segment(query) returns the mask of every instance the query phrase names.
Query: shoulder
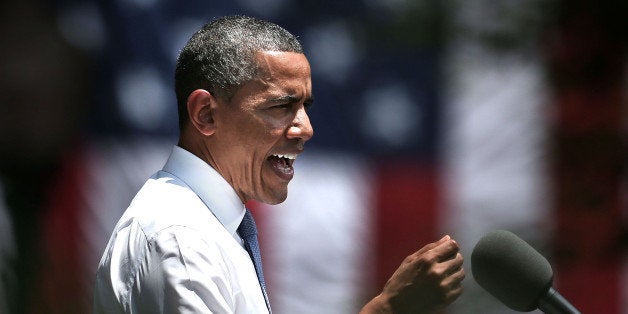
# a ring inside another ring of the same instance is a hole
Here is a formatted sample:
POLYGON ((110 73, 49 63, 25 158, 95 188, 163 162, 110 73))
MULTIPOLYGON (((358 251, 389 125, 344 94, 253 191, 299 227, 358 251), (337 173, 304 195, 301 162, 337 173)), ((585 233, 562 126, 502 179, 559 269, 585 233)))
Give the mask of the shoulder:
MULTIPOLYGON (((196 251, 215 256, 220 256, 222 251, 238 245, 234 238, 220 223, 198 196, 180 180, 173 176, 160 171, 147 181, 137 194, 114 228, 105 253, 109 263, 128 263, 127 268, 138 263, 133 261, 141 261, 147 258, 154 261, 162 259, 167 255, 175 254, 180 255, 184 249, 192 254, 196 251)), ((128 269, 129 273, 134 273, 135 269, 128 269)))
POLYGON ((167 173, 160 171, 149 179, 139 191, 122 217, 116 229, 132 222, 136 222, 148 238, 152 238, 162 230, 175 226, 189 228, 201 231, 206 230, 220 229, 221 225, 204 203, 183 181, 167 173))
MULTIPOLYGON (((176 290, 187 291, 185 287, 194 278, 201 278, 209 273, 218 278, 228 278, 235 268, 233 255, 241 254, 239 245, 232 236, 218 221, 196 194, 177 178, 159 171, 145 183, 119 221, 112 234, 98 269, 97 293, 102 301, 117 299, 123 307, 131 307, 133 295, 142 294, 141 302, 152 302, 153 297, 164 299, 157 294, 163 293, 163 287, 172 287, 176 290), (141 286, 143 291, 137 291, 141 286)), ((220 289, 226 293, 231 291, 228 280, 221 280, 220 289)))

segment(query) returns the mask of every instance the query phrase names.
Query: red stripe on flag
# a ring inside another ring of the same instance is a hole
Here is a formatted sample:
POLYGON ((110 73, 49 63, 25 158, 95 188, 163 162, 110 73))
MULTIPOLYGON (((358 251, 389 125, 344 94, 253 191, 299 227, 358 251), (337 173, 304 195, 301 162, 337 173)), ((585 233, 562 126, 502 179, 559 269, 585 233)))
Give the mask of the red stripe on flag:
POLYGON ((377 241, 375 250, 376 282, 378 289, 382 288, 388 279, 398 267, 405 257, 416 251, 426 244, 437 240, 438 233, 437 212, 440 191, 436 171, 428 165, 424 165, 414 160, 401 160, 397 158, 393 161, 389 160, 381 162, 378 166, 374 180, 377 198, 375 209, 375 229, 377 241))
POLYGON ((31 303, 34 312, 49 313, 87 313, 91 306, 93 278, 85 279, 85 273, 92 273, 85 268, 94 268, 96 265, 84 265, 82 258, 82 253, 85 247, 81 245, 83 240, 80 234, 81 224, 81 211, 85 209, 85 201, 81 188, 86 184, 84 175, 87 171, 87 163, 84 151, 81 146, 67 156, 50 190, 50 198, 46 210, 42 215, 43 226, 42 235, 42 253, 46 268, 41 270, 39 286, 35 288, 38 302, 31 303))
POLYGON ((622 276, 623 240, 625 228, 621 210, 622 190, 622 177, 625 172, 625 154, 622 111, 626 75, 625 70, 625 43, 613 39, 615 23, 622 19, 622 15, 606 15, 615 9, 587 2, 564 2, 566 10, 554 33, 555 37, 549 48, 551 78, 555 78, 554 85, 557 106, 554 135, 556 156, 553 167, 556 196, 556 281, 562 294, 584 313, 622 313, 622 276))

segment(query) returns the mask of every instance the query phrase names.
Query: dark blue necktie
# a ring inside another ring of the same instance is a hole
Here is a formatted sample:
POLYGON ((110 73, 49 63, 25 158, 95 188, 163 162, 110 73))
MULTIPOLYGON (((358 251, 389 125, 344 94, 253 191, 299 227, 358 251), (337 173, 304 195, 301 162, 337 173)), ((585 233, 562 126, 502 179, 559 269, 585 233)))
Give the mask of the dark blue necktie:
POLYGON ((254 264, 259 282, 268 308, 270 311, 270 306, 267 295, 265 282, 262 269, 261 255, 257 235, 257 230, 255 222, 252 215, 247 208, 244 217, 237 231, 240 236, 243 239, 245 248, 249 254, 254 264))

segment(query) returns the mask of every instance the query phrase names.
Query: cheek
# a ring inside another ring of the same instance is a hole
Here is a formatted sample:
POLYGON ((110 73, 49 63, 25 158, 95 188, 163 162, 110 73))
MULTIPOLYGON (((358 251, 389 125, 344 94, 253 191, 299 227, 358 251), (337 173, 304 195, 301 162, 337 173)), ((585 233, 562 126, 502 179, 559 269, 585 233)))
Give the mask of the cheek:
POLYGON ((252 119, 242 119, 236 123, 235 122, 231 128, 231 131, 233 135, 233 142, 229 145, 241 146, 241 149, 251 149, 255 147, 255 143, 258 143, 263 140, 268 132, 264 125, 259 123, 259 121, 252 119))
MULTIPOLYGON (((252 128, 251 132, 246 132, 249 134, 247 142, 252 143, 258 147, 263 146, 272 146, 282 137, 284 132, 285 124, 276 121, 273 123, 268 122, 260 125, 258 127, 252 128)), ((265 148, 270 149, 270 147, 265 148)))
POLYGON ((282 137, 284 132, 284 127, 282 126, 277 126, 273 128, 268 130, 267 131, 267 138, 269 138, 269 141, 276 141, 282 137))
POLYGON ((266 117, 258 116, 256 117, 249 117, 246 119, 239 119, 233 126, 231 131, 235 137, 231 143, 224 143, 231 146, 236 146, 238 151, 242 154, 245 154, 245 159, 259 159, 266 156, 283 136, 287 124, 286 119, 280 119, 276 117, 266 117))

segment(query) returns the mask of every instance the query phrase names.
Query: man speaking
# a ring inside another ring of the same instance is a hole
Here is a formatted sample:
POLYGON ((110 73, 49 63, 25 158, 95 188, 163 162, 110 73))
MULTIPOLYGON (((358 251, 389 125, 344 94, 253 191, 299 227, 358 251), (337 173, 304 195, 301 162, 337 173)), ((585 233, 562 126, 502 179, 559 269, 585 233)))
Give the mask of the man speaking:
MULTIPOLYGON (((99 265, 95 284, 94 313, 271 313, 271 307, 267 296, 254 220, 244 204, 251 199, 274 205, 287 198, 287 187, 294 174, 293 164, 313 134, 307 111, 313 102, 310 67, 299 41, 286 30, 270 22, 243 16, 229 16, 212 21, 192 36, 179 55, 175 75, 175 89, 178 102, 180 137, 164 167, 146 182, 116 225, 99 265)), ((436 242, 428 244, 406 258, 379 294, 362 308, 361 313, 432 313, 445 307, 459 296, 464 275, 463 260, 456 241, 447 236, 436 242)))

